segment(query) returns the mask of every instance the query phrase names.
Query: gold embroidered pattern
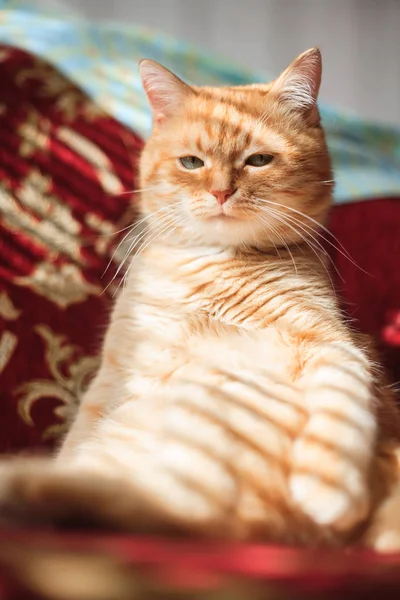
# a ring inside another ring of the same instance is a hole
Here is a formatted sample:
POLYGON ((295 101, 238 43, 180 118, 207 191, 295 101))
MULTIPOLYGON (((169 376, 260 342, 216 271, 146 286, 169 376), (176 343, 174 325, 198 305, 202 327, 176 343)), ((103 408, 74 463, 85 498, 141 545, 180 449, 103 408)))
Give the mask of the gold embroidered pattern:
POLYGON ((91 119, 95 119, 105 115, 104 111, 97 105, 89 99, 84 96, 80 90, 71 85, 70 81, 48 64, 44 63, 39 59, 36 59, 33 67, 20 70, 16 79, 18 84, 22 86, 27 82, 33 79, 41 82, 41 88, 38 93, 43 97, 54 99, 54 105, 62 113, 64 118, 70 121, 75 119, 79 113, 83 113, 86 118, 91 119))
POLYGON ((51 425, 43 432, 43 439, 57 437, 67 431, 68 427, 76 412, 81 397, 91 377, 97 369, 99 364, 99 357, 87 356, 76 358, 77 347, 67 343, 66 336, 56 334, 46 325, 37 325, 34 330, 42 339, 45 345, 45 357, 52 379, 40 379, 27 382, 18 390, 18 394, 22 396, 18 403, 18 411, 23 421, 29 425, 34 426, 31 414, 32 407, 37 402, 45 398, 56 398, 61 404, 54 409, 54 413, 62 422, 51 425))
POLYGON ((92 165, 101 184, 104 190, 110 194, 115 195, 122 193, 124 190, 122 183, 113 171, 113 167, 105 153, 97 146, 93 142, 82 136, 75 131, 65 127, 60 127, 57 131, 57 137, 78 154, 84 158, 92 165))
POLYGON ((0 317, 6 320, 10 321, 14 321, 18 319, 22 311, 16 308, 6 292, 2 291, 0 294, 0 317))
POLYGON ((3 225, 16 234, 23 232, 44 249, 51 249, 56 254, 61 253, 70 257, 77 261, 81 262, 80 240, 77 235, 82 226, 73 218, 70 208, 64 204, 56 197, 49 193, 51 179, 42 175, 33 168, 23 181, 21 186, 16 192, 11 189, 7 191, 7 182, 2 182, 4 187, 0 189, 0 219, 3 225), (14 196, 18 197, 19 203, 14 196))
POLYGON ((0 339, 0 373, 4 371, 9 362, 16 347, 18 342, 18 339, 16 335, 9 331, 4 331, 0 339))
POLYGON ((94 248, 99 255, 105 255, 115 238, 113 237, 116 233, 114 224, 100 217, 94 213, 89 212, 85 216, 85 222, 94 232, 98 233, 94 242, 94 248))
POLYGON ((48 119, 42 117, 32 108, 28 113, 26 120, 19 126, 18 131, 21 141, 19 151, 21 157, 29 157, 38 151, 45 151, 48 149, 49 141, 49 137, 51 129, 51 125, 48 119))
POLYGON ((101 293, 102 288, 98 286, 90 284, 83 276, 79 268, 73 264, 65 264, 58 266, 51 263, 42 262, 36 265, 34 271, 28 276, 22 276, 15 278, 15 282, 23 286, 31 287, 37 293, 64 309, 73 304, 80 303, 87 299, 89 295, 97 295, 101 293))

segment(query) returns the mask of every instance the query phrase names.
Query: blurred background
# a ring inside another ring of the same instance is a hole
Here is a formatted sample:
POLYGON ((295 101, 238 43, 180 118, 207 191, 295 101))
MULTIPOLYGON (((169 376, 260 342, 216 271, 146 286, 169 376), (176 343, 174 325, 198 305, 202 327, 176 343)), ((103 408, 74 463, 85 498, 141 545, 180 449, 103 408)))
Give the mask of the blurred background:
POLYGON ((94 20, 108 20, 130 22, 159 30, 230 59, 240 65, 275 74, 285 67, 297 54, 317 44, 323 52, 325 74, 321 94, 322 99, 338 107, 343 107, 356 111, 360 116, 400 126, 400 0, 32 0, 32 4, 52 9, 76 11, 94 20))

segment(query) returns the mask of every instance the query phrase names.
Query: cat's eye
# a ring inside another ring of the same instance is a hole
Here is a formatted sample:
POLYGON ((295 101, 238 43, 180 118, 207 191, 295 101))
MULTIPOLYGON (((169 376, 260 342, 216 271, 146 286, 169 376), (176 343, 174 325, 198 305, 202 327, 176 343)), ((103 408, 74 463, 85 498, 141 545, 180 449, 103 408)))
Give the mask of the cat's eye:
POLYGON ((245 163, 247 165, 255 167, 262 167, 267 165, 272 161, 274 157, 272 156, 273 155, 257 153, 259 154, 254 154, 248 157, 245 163))
POLYGON ((204 166, 204 161, 199 158, 195 156, 185 156, 180 158, 179 159, 179 160, 183 167, 189 170, 192 170, 200 168, 204 166))

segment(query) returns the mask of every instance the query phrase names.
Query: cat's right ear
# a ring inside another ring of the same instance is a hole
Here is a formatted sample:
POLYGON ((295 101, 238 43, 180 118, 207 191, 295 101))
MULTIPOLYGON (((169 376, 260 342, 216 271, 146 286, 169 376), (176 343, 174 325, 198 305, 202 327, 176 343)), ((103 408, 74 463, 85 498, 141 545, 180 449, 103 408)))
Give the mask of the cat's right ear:
POLYGON ((139 69, 143 85, 152 110, 154 123, 159 125, 166 117, 176 114, 176 110, 181 106, 187 96, 195 93, 193 89, 182 81, 170 71, 155 61, 145 59, 140 62, 139 69))
POLYGON ((297 57, 277 79, 273 83, 269 91, 276 96, 281 103, 287 107, 289 111, 301 113, 311 122, 319 122, 319 116, 317 106, 317 98, 321 82, 322 66, 321 54, 318 48, 312 48, 297 57))

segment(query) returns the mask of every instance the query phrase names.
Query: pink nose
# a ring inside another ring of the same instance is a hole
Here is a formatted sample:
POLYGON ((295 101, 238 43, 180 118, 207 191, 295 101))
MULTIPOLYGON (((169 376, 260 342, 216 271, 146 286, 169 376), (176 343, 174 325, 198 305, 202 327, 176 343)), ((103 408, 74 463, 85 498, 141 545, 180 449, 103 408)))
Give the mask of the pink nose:
POLYGON ((216 199, 218 203, 222 206, 228 199, 236 190, 228 189, 224 189, 226 190, 211 190, 210 192, 216 199))

